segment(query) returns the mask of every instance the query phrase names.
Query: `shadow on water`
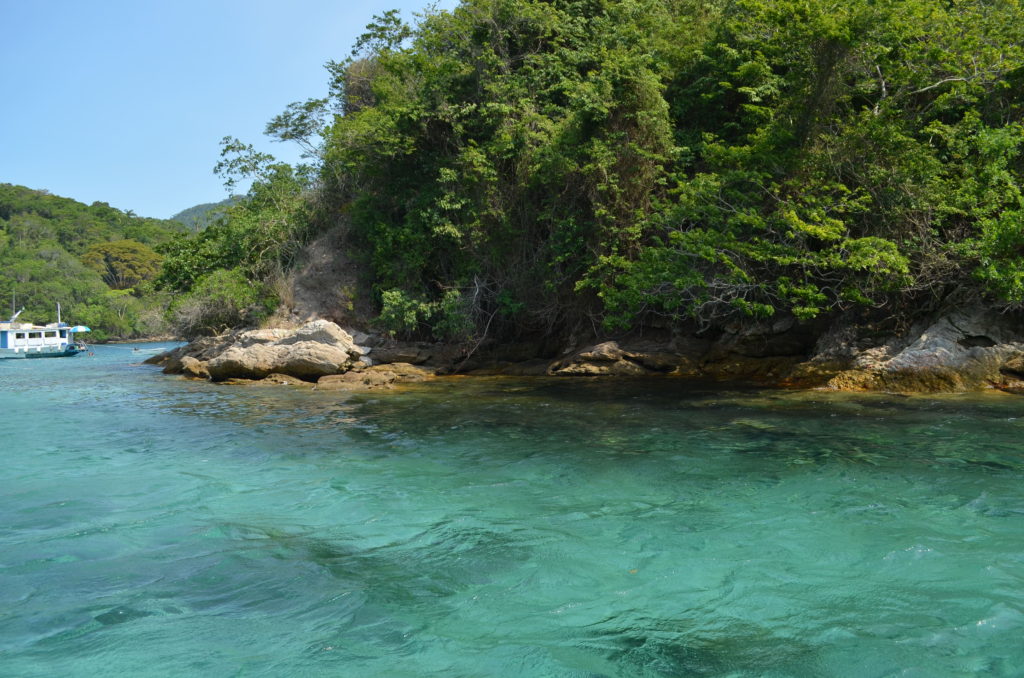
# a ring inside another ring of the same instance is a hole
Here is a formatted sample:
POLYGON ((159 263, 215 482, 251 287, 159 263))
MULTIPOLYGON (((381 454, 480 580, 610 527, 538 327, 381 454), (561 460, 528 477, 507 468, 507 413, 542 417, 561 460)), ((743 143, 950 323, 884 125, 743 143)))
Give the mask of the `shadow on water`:
MULTIPOLYGON (((234 567, 252 570, 279 569, 268 558, 286 568, 314 568, 329 579, 320 579, 332 598, 343 603, 332 614, 320 609, 315 613, 324 619, 319 636, 310 646, 313 652, 330 645, 337 651, 365 657, 391 653, 416 651, 424 627, 432 621, 458 615, 457 604, 445 602, 471 588, 487 585, 531 556, 529 547, 500 532, 476 527, 460 527, 449 521, 440 521, 418 534, 380 546, 362 547, 340 535, 330 539, 307 534, 289 534, 252 526, 224 525, 220 528, 226 538, 246 543, 246 548, 233 547, 234 567)), ((203 601, 192 601, 193 606, 203 607, 203 601)))
MULTIPOLYGON (((822 675, 817 650, 810 644, 779 636, 757 625, 735 620, 726 623, 712 633, 692 630, 701 626, 700 619, 682 620, 647 619, 630 628, 611 628, 595 635, 579 647, 582 651, 602 656, 608 665, 593 673, 594 677, 663 678, 682 676, 689 678, 705 678, 728 676, 810 678, 822 675)), ((562 658, 566 663, 593 661, 585 656, 573 657, 572 653, 565 653, 562 658)))
POLYGON ((337 657, 376 658, 415 653, 422 649, 424 630, 430 623, 458 615, 457 604, 445 601, 470 589, 486 586, 530 557, 530 547, 501 532, 474 526, 459 526, 448 520, 435 523, 417 534, 377 547, 364 547, 340 534, 327 539, 307 530, 295 532, 242 523, 221 523, 203 530, 204 553, 186 576, 108 598, 107 604, 96 603, 79 615, 81 620, 39 640, 38 651, 73 643, 85 649, 101 642, 96 635, 137 624, 161 625, 169 616, 194 621, 212 617, 246 619, 258 608, 260 614, 285 619, 311 617, 319 619, 316 632, 307 639, 309 652, 316 655, 329 646, 337 657))

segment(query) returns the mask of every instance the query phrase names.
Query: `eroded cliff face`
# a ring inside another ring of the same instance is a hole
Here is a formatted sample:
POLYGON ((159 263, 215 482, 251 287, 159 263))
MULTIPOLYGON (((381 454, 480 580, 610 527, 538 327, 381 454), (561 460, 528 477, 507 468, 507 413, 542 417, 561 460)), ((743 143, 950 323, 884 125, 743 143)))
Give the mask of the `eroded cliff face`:
POLYGON ((164 366, 165 372, 218 381, 270 379, 271 383, 314 384, 323 389, 385 389, 406 381, 419 381, 440 374, 579 377, 670 377, 747 382, 767 386, 909 393, 951 393, 993 389, 1024 393, 1024 327, 1018 317, 981 310, 958 310, 938 313, 898 332, 880 330, 877 325, 841 318, 828 325, 801 324, 789 318, 759 325, 730 327, 710 336, 684 333, 625 337, 561 349, 550 341, 484 346, 472 351, 468 346, 423 342, 399 342, 356 331, 347 331, 327 320, 314 320, 294 329, 253 330, 200 340, 150 360, 164 366))

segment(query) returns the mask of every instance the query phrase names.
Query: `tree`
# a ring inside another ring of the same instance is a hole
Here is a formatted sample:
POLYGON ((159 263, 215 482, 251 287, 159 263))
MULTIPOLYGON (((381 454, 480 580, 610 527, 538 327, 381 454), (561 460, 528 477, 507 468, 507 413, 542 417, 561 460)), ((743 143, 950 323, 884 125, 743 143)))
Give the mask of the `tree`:
POLYGON ((175 331, 186 338, 215 334, 231 328, 256 322, 272 310, 277 301, 266 286, 254 283, 239 269, 220 269, 198 279, 190 293, 176 300, 169 308, 175 331))
POLYGON ((141 283, 153 280, 160 271, 161 256, 147 246, 134 240, 124 239, 116 241, 98 244, 93 246, 82 255, 82 261, 86 266, 100 274, 106 284, 114 290, 126 290, 138 287, 141 283))
POLYGON ((0 184, 0 295, 8 300, 16 293, 19 306, 24 305, 23 321, 50 322, 55 318, 55 303, 61 303, 65 317, 90 325, 96 332, 96 337, 113 336, 130 337, 164 331, 151 321, 144 327, 137 322, 138 314, 160 306, 162 301, 148 291, 143 283, 157 272, 159 259, 145 243, 159 243, 184 230, 180 223, 138 217, 100 202, 89 205, 19 186, 0 184), (126 291, 112 289, 105 283, 134 288, 134 297, 126 291))
POLYGON ((1024 304, 1024 269, 1021 265, 1024 170, 1024 29, 1020 0, 851 0, 842 3, 799 0, 464 0, 451 12, 429 11, 410 27, 395 11, 376 16, 347 59, 329 63, 329 96, 291 105, 267 126, 272 137, 301 143, 318 173, 313 178, 229 137, 218 169, 228 181, 253 180, 249 200, 232 208, 224 221, 195 238, 168 245, 160 284, 183 292, 221 268, 261 281, 294 261, 297 250, 319 225, 345 223, 352 256, 366 268, 386 329, 411 336, 480 337, 523 332, 558 333, 692 322, 705 327, 781 314, 807 319, 858 308, 912 315, 955 290, 967 290, 1004 306, 1024 304))

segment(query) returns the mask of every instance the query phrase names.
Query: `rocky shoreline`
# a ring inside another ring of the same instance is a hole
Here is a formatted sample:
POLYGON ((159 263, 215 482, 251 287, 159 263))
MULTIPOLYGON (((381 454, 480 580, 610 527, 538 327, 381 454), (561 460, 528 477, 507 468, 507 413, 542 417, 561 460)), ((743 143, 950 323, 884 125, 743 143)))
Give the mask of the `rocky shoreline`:
POLYGON ((145 361, 163 367, 163 372, 222 383, 314 385, 318 390, 360 390, 383 389, 448 374, 573 377, 670 377, 751 383, 764 386, 906 393, 957 393, 993 389, 1024 394, 1024 328, 1018 318, 983 310, 957 310, 929 317, 898 332, 881 332, 877 325, 840 318, 827 327, 803 325, 791 319, 724 330, 712 335, 664 333, 621 337, 563 349, 539 342, 487 346, 478 351, 445 343, 399 342, 357 331, 348 331, 325 319, 313 320, 295 329, 268 329, 240 331, 203 338, 145 361))

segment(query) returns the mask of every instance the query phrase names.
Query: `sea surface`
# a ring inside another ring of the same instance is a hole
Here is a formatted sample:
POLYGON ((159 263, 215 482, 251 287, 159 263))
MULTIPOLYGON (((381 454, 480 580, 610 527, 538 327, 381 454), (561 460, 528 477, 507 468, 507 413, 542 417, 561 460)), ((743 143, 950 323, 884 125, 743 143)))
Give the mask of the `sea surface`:
POLYGON ((0 676, 537 677, 871 677, 1024 676, 1024 398, 1002 395, 915 397, 751 390, 678 381, 450 379, 388 392, 355 395, 284 387, 228 387, 171 377, 137 363, 157 347, 119 345, 73 358, 0 362, 0 676))

